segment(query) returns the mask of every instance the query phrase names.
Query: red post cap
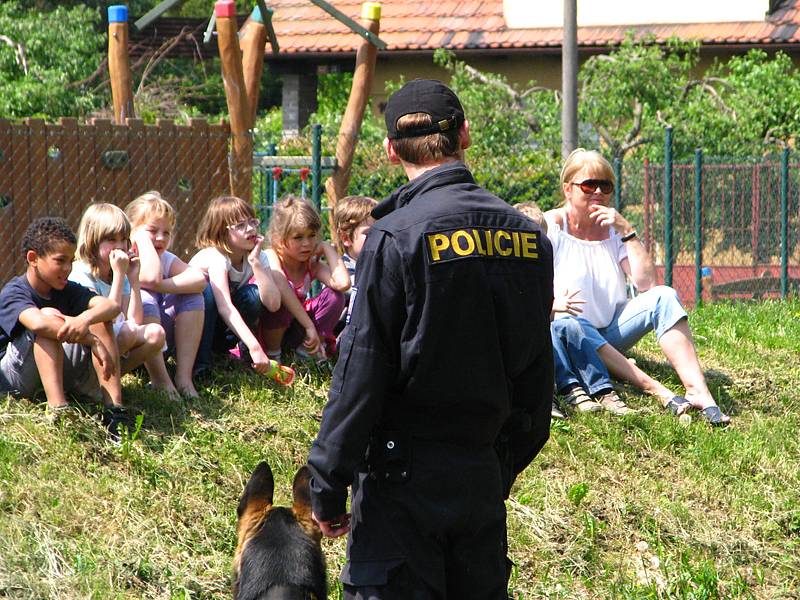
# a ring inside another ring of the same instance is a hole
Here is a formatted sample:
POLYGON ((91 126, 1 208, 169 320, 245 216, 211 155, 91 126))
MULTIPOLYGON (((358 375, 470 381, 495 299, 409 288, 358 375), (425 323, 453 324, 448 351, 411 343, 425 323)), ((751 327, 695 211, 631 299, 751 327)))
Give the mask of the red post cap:
POLYGON ((215 4, 215 13, 218 18, 223 17, 236 17, 236 8, 234 0, 218 0, 215 4))

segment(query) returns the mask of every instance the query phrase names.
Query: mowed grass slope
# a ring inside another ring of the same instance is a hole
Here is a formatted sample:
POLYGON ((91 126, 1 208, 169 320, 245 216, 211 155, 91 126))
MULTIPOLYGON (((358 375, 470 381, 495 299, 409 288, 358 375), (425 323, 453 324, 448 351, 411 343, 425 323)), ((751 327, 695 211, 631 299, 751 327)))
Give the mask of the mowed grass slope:
MULTIPOLYGON (((687 428, 658 408, 656 401, 623 388, 626 401, 643 410, 632 416, 587 415, 554 424, 550 443, 517 482, 508 505, 511 554, 516 564, 510 591, 515 598, 799 598, 800 590, 800 301, 784 303, 712 305, 693 312, 690 319, 710 382, 724 409, 736 418, 728 430, 713 430, 696 418, 687 428)), ((301 367, 297 383, 287 390, 239 369, 222 370, 205 386, 202 400, 172 405, 134 376, 126 378, 126 396, 131 407, 143 416, 140 430, 118 448, 107 443, 101 427, 89 416, 54 426, 47 423, 40 405, 0 398, 0 598, 229 598, 237 500, 252 468, 264 458, 275 471, 278 500, 288 503, 292 476, 304 459, 317 429, 329 380, 327 371, 301 367)), ((654 339, 648 337, 633 354, 641 366, 680 392, 679 382, 662 360, 654 339)), ((325 541, 332 598, 341 597, 336 577, 344 557, 344 540, 325 541)))

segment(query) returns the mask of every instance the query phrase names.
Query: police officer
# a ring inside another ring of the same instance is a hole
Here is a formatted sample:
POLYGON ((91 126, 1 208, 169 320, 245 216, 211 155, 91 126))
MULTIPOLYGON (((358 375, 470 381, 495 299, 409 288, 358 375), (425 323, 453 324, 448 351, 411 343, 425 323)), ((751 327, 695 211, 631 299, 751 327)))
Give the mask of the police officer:
POLYGON ((384 114, 388 133, 383 145, 391 162, 402 166, 410 180, 373 210, 374 222, 358 262, 349 315, 320 428, 309 457, 313 513, 324 534, 333 537, 351 531, 342 578, 346 599, 507 599, 505 505, 512 480, 535 456, 548 438, 553 380, 552 354, 549 330, 553 275, 551 246, 537 225, 476 184, 462 159, 470 141, 469 126, 457 96, 439 81, 414 80, 390 97, 384 114), (352 485, 351 513, 346 513, 347 487, 352 485))

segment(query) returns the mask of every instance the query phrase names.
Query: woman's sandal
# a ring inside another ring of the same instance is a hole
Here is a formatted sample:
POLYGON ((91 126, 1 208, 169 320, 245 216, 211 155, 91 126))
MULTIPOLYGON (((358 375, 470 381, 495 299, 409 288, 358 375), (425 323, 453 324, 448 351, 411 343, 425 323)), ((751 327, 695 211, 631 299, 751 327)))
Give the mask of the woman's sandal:
POLYGON ((663 407, 676 416, 679 416, 685 413, 691 408, 691 404, 685 397, 679 396, 675 396, 663 407))
POLYGON ((274 360, 270 359, 271 369, 264 374, 280 384, 287 386, 292 384, 295 378, 295 372, 291 367, 281 364, 274 360))
POLYGON ((724 420, 725 415, 722 412, 718 406, 710 406, 700 411, 700 416, 712 426, 717 427, 725 427, 729 425, 729 421, 724 420))

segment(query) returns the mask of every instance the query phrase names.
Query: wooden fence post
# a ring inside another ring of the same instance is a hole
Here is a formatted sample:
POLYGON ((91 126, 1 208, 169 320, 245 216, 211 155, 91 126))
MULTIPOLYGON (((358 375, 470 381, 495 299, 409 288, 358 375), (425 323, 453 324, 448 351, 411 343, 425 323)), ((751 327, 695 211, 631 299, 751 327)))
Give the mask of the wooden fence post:
POLYGON ((234 0, 218 0, 215 5, 215 12, 217 19, 218 43, 222 66, 222 73, 231 126, 232 140, 230 168, 231 188, 232 193, 249 202, 252 195, 252 142, 246 92, 243 73, 242 59, 237 32, 236 11, 234 0))
MULTIPOLYGON (((326 189, 329 205, 333 214, 339 199, 347 195, 356 143, 363 118, 368 102, 376 63, 377 47, 368 41, 363 40, 357 52, 355 69, 350 94, 339 132, 336 150, 337 169, 326 182, 326 189)), ((375 2, 365 2, 362 6, 362 25, 372 33, 378 35, 380 27, 381 5, 375 2)))
POLYGON ((132 91, 132 82, 129 59, 128 46, 128 7, 123 5, 115 5, 108 8, 109 29, 108 34, 108 55, 115 122, 121 125, 125 123, 125 118, 135 118, 132 91))
POLYGON ((267 39, 267 30, 264 24, 260 9, 256 7, 252 13, 250 19, 243 29, 243 34, 239 41, 242 54, 244 82, 247 96, 249 123, 250 127, 254 126, 258 105, 261 78, 263 70, 265 47, 267 39))

